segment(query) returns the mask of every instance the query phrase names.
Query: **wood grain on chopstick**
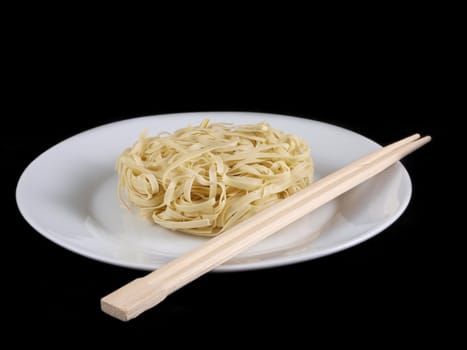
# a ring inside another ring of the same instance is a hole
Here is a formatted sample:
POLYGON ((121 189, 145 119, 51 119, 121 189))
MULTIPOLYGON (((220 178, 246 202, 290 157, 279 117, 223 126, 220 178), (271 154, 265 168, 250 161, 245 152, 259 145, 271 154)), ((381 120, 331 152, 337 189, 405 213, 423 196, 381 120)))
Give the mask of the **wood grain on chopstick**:
POLYGON ((432 140, 428 135, 422 139, 418 133, 376 151, 354 162, 321 179, 295 194, 249 218, 228 230, 144 277, 133 281, 101 299, 101 307, 103 311, 121 320, 128 320, 133 318, 162 301, 166 296, 230 259, 244 250, 347 191, 382 171, 402 158, 432 140))

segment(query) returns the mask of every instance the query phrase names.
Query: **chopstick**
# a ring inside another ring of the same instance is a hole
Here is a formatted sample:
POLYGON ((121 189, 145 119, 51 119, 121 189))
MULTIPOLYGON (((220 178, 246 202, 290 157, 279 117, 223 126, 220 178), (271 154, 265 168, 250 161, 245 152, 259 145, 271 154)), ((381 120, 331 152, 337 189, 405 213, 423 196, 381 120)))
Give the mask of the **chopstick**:
POLYGON ((295 194, 249 218, 221 234, 209 240, 193 250, 173 260, 164 266, 142 278, 138 278, 101 299, 101 309, 106 313, 120 320, 127 321, 158 304, 170 294, 230 259, 246 249, 321 206, 368 179, 379 173, 407 155, 430 141, 432 137, 428 136, 421 138, 419 134, 415 134, 378 150, 344 167, 321 179, 295 194))

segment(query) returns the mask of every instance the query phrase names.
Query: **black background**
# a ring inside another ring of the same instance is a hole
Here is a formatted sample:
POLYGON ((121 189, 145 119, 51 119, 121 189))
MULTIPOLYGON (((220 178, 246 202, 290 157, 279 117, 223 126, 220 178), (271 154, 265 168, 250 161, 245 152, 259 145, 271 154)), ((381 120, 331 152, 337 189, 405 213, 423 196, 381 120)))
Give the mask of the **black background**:
MULTIPOLYGON (((449 291, 451 283, 445 272, 447 262, 437 254, 444 249, 441 236, 448 233, 440 225, 437 182, 440 174, 439 150, 450 125, 449 115, 444 114, 446 101, 441 99, 444 89, 428 37, 411 37, 400 42, 385 32, 359 43, 351 36, 322 45, 270 39, 268 48, 256 49, 265 41, 252 39, 247 47, 234 42, 235 32, 227 39, 200 44, 195 38, 161 48, 160 38, 142 46, 119 46, 117 37, 107 48, 108 41, 97 39, 89 45, 80 41, 76 33, 63 39, 42 42, 40 35, 27 41, 26 49, 18 58, 19 68, 12 71, 16 78, 10 87, 13 105, 2 140, 2 151, 8 158, 1 166, 8 185, 6 218, 12 225, 3 233, 7 243, 3 248, 14 256, 4 257, 8 279, 9 317, 24 328, 41 326, 50 329, 64 326, 84 332, 98 330, 108 334, 123 334, 130 330, 149 331, 163 338, 173 328, 206 332, 252 332, 259 324, 300 338, 323 337, 349 330, 365 333, 388 332, 386 337, 409 334, 416 339, 427 332, 434 336, 448 302, 435 291, 442 285, 449 291), (140 116, 175 112, 224 110, 278 113, 323 121, 351 129, 384 145, 415 132, 433 135, 432 143, 403 160, 413 182, 413 196, 409 207, 399 220, 379 235, 355 247, 327 257, 294 265, 255 271, 206 275, 175 293, 158 306, 128 323, 123 323, 102 313, 99 308, 100 297, 146 273, 89 260, 59 247, 35 232, 21 216, 15 204, 15 186, 22 171, 33 159, 53 145, 74 134, 110 122, 140 116)), ((272 331, 264 333, 264 337, 281 337, 272 331)))

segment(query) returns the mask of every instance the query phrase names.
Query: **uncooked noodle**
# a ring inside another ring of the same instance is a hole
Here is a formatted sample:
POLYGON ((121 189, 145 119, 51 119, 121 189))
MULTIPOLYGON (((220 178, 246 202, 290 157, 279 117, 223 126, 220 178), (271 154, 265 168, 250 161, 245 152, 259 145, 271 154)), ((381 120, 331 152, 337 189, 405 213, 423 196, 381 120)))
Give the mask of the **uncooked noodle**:
POLYGON ((144 131, 135 144, 120 155, 117 162, 117 170, 119 178, 118 193, 121 202, 128 207, 133 205, 138 207, 142 216, 170 229, 201 236, 214 236, 268 206, 287 197, 310 184, 313 177, 313 165, 309 146, 300 138, 275 129, 265 122, 254 125, 235 125, 224 123, 211 123, 206 119, 198 126, 189 126, 170 133, 164 132, 150 138, 144 131))

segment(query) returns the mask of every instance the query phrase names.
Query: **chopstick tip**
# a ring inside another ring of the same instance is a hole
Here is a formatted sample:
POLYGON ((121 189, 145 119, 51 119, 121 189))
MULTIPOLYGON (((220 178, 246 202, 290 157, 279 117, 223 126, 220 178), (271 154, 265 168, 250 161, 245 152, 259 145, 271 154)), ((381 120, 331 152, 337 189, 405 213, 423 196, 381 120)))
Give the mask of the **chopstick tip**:
POLYGON ((427 135, 411 143, 411 149, 409 152, 409 153, 425 145, 431 141, 431 136, 427 135))
POLYGON ((417 141, 424 145, 425 144, 431 141, 432 139, 433 138, 429 135, 427 135, 422 138, 417 141))

